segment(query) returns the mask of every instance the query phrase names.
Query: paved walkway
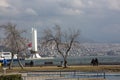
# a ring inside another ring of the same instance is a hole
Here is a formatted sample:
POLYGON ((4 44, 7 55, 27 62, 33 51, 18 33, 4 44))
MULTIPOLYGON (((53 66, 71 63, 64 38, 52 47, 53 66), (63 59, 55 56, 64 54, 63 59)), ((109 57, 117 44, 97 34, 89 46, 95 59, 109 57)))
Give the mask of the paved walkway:
POLYGON ((23 80, 106 80, 104 79, 100 78, 102 79, 98 78, 100 79, 96 78, 97 79, 89 78, 70 78, 58 77, 52 77, 48 76, 50 77, 46 76, 39 76, 35 77, 36 76, 32 77, 24 77, 23 80))
POLYGON ((59 75, 53 76, 48 76, 50 75, 44 76, 46 75, 41 76, 37 75, 38 76, 28 76, 27 73, 22 73, 23 79, 24 80, 106 80, 102 78, 68 78, 64 76, 57 76, 59 75))
MULTIPOLYGON (((68 74, 66 75, 71 75, 72 74, 73 76, 74 72, 62 72, 62 74, 59 72, 35 72, 21 73, 16 73, 12 72, 14 73, 7 73, 8 75, 11 74, 22 74, 23 80, 106 80, 102 78, 96 78, 98 79, 93 78, 95 79, 91 78, 73 78, 67 77, 64 75, 68 74)), ((78 74, 79 74, 79 73, 78 72, 78 74)))

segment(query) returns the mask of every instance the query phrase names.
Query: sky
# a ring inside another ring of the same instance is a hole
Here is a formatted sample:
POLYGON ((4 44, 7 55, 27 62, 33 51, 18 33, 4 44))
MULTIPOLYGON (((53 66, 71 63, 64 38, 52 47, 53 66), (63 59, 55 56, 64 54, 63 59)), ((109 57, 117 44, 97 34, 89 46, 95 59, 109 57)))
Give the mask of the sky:
POLYGON ((29 32, 31 29, 31 27, 35 26, 38 30, 39 34, 45 28, 51 28, 57 24, 58 25, 62 27, 62 29, 66 30, 69 28, 75 29, 79 29, 81 32, 81 37, 85 39, 94 41, 95 42, 120 42, 120 0, 0 0, 0 24, 5 24, 9 22, 14 23, 12 24, 17 24, 17 27, 23 28, 28 30, 29 32))

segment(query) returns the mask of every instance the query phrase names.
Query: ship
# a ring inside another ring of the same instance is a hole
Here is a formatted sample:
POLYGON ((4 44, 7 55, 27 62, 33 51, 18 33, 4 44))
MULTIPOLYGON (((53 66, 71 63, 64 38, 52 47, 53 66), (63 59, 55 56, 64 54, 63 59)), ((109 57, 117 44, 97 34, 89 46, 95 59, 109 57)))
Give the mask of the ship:
MULTIPOLYGON (((2 62, 5 58, 8 62, 9 61, 12 59, 12 53, 10 52, 0 52, 0 62, 2 62)), ((17 54, 14 54, 13 60, 17 60, 17 54)))

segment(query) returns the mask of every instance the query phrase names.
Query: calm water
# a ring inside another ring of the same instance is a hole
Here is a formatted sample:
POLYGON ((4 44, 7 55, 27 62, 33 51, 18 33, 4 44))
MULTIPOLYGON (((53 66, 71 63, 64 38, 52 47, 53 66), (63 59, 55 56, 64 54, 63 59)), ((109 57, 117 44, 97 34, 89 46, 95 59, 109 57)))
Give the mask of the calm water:
MULTIPOLYGON (((97 58, 100 64, 102 63, 103 64, 112 64, 110 65, 115 64, 120 64, 120 56, 82 56, 80 57, 68 57, 67 60, 67 64, 70 65, 89 65, 91 61, 93 58, 97 58)), ((33 60, 34 64, 37 65, 44 65, 44 62, 53 62, 54 65, 60 65, 61 63, 60 62, 64 59, 60 58, 56 58, 52 59, 47 59, 33 60)), ((31 62, 28 60, 29 61, 22 60, 22 63, 25 64, 27 62, 31 62)), ((15 66, 17 63, 18 62, 15 62, 15 66)))

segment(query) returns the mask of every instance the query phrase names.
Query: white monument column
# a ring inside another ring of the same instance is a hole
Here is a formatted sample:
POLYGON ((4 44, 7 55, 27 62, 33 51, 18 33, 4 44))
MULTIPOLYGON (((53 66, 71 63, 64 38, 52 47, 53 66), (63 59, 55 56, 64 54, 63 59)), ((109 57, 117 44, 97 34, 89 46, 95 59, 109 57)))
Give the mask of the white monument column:
POLYGON ((38 51, 37 48, 37 30, 33 28, 32 29, 32 50, 36 52, 38 51))
POLYGON ((32 53, 30 58, 40 58, 42 57, 38 54, 37 45, 37 30, 34 28, 32 28, 32 49, 31 53, 32 53))

